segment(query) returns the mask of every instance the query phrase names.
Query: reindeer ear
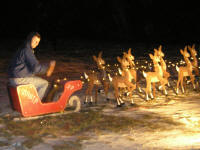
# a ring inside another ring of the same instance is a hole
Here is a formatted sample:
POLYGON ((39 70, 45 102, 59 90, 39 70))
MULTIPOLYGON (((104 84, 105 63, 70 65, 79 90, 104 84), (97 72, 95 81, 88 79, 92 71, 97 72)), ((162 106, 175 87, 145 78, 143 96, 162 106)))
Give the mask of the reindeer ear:
POLYGON ((98 58, 101 58, 102 57, 102 53, 104 52, 100 51, 98 55, 98 58))
POLYGON ((192 47, 188 45, 188 48, 191 52, 192 48, 192 47))
POLYGON ((183 56, 184 55, 184 51, 181 49, 180 48, 180 52, 183 56))
POLYGON ((123 52, 123 56, 126 56, 128 54, 125 52, 123 52))
POLYGON ((149 54, 150 58, 153 59, 154 59, 154 56, 151 54, 149 54))
POLYGON ((158 54, 158 50, 154 48, 154 55, 157 55, 158 54))
POLYGON ((128 54, 131 54, 131 48, 128 49, 128 54))
POLYGON ((193 44, 192 47, 192 49, 195 49, 195 44, 193 44))
POLYGON ((161 51, 162 51, 162 45, 160 45, 158 50, 161 51))
POLYGON ((97 61, 97 58, 94 54, 93 57, 94 61, 98 62, 97 61))
POLYGON ((187 46, 184 47, 184 52, 188 51, 187 50, 187 46))
POLYGON ((122 60, 118 55, 117 59, 119 63, 120 62, 121 64, 122 60))

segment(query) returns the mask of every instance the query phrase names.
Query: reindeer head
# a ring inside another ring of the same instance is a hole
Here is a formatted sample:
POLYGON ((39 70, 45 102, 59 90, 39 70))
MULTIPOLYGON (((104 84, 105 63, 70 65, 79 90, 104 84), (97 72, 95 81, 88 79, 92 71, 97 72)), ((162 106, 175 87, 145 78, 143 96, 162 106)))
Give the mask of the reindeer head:
POLYGON ((160 59, 158 55, 158 52, 155 48, 154 50, 154 55, 150 54, 149 55, 153 62, 154 63, 159 63, 160 61, 160 59))
POLYGON ((131 52, 131 48, 129 48, 128 51, 128 53, 126 53, 126 58, 130 60, 130 61, 134 61, 134 57, 131 52))
POLYGON ((102 52, 103 51, 99 52, 98 57, 97 57, 93 55, 93 58, 94 60, 97 64, 98 68, 103 69, 105 69, 105 62, 102 58, 102 52))
POLYGON ((128 53, 124 52, 123 54, 124 54, 123 58, 124 56, 129 62, 131 67, 134 67, 135 66, 134 61, 135 58, 134 57, 131 53, 131 48, 129 48, 128 53))
POLYGON ((187 46, 185 46, 184 50, 181 49, 180 51, 183 56, 188 58, 189 56, 190 58, 190 55, 187 51, 187 46))
POLYGON ((162 45, 160 45, 157 51, 157 55, 160 57, 164 57, 164 53, 162 51, 162 45))
POLYGON ((195 49, 195 45, 193 43, 192 47, 188 46, 188 48, 190 51, 192 56, 196 56, 197 54, 196 50, 195 49))
POLYGON ((121 68, 124 69, 129 67, 130 65, 127 59, 125 59, 127 58, 123 56, 122 60, 118 55, 117 59, 120 64, 121 64, 121 68))

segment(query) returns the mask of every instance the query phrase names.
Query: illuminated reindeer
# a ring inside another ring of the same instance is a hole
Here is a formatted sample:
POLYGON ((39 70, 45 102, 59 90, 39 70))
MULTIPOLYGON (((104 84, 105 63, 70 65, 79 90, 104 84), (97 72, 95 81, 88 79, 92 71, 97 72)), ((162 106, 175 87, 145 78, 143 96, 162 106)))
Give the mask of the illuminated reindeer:
POLYGON ((183 52, 182 48, 180 51, 183 56, 186 63, 186 66, 182 66, 180 67, 176 66, 176 70, 178 71, 178 76, 177 87, 176 92, 178 95, 179 91, 179 84, 181 84, 182 91, 184 94, 183 79, 189 76, 193 85, 194 90, 196 87, 195 88, 194 78, 194 74, 193 76, 192 71, 193 67, 192 64, 189 59, 190 55, 187 51, 187 47, 186 45, 183 52))
MULTIPOLYGON (((167 81, 170 76, 170 74, 171 73, 167 72, 167 66, 164 59, 163 60, 164 54, 162 51, 162 46, 160 45, 157 51, 156 49, 153 50, 158 52, 156 52, 160 60, 160 64, 163 72, 163 77, 167 79, 167 81)), ((168 81, 168 86, 170 86, 169 82, 168 81)))
POLYGON ((131 100, 131 105, 134 105, 134 102, 132 98, 132 94, 133 90, 137 89, 136 88, 136 85, 131 82, 132 78, 131 76, 132 76, 128 68, 129 64, 129 63, 126 59, 126 58, 121 59, 120 57, 117 57, 118 62, 120 62, 122 68, 121 73, 121 75, 116 75, 112 77, 108 73, 109 79, 111 82, 113 86, 114 90, 114 94, 117 101, 117 107, 121 107, 124 103, 124 102, 120 96, 119 91, 121 89, 127 89, 128 91, 127 95, 128 94, 131 100))
POLYGON ((165 86, 168 82, 167 78, 163 78, 163 71, 161 67, 158 62, 160 62, 160 59, 157 54, 157 50, 156 52, 155 50, 154 55, 150 54, 149 55, 152 60, 153 60, 154 68, 154 72, 147 72, 147 73, 143 71, 143 74, 146 80, 146 100, 149 100, 149 94, 152 99, 153 99, 155 95, 155 93, 153 97, 152 90, 152 84, 155 85, 155 83, 159 83, 159 81, 161 85, 165 95, 167 95, 167 92, 165 86))
POLYGON ((198 61, 196 55, 197 57, 197 53, 195 49, 195 45, 193 43, 192 47, 188 46, 188 48, 191 54, 193 61, 191 62, 193 67, 193 69, 195 73, 196 76, 199 76, 199 70, 198 65, 198 61))
POLYGON ((97 95, 99 87, 103 85, 103 87, 107 100, 109 99, 107 98, 109 87, 109 83, 105 68, 105 62, 102 58, 102 52, 100 52, 97 57, 93 55, 93 58, 96 63, 97 63, 98 71, 98 72, 93 71, 88 74, 84 73, 84 75, 88 82, 88 86, 85 92, 85 103, 87 103, 89 98, 90 98, 90 103, 94 102, 93 101, 93 99, 92 92, 95 85, 95 103, 97 103, 97 95))
POLYGON ((129 48, 127 53, 125 52, 123 53, 125 58, 128 60, 130 67, 130 69, 129 69, 132 75, 134 80, 135 80, 136 86, 138 88, 139 92, 142 92, 140 86, 139 87, 139 82, 141 78, 141 75, 140 75, 138 70, 136 70, 134 61, 134 57, 131 52, 131 48, 129 48))

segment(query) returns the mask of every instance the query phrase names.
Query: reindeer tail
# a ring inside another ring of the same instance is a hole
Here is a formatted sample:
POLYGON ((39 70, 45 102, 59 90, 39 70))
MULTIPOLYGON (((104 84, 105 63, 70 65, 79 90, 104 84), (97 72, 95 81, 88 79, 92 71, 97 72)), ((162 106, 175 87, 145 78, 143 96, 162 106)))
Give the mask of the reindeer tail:
POLYGON ((85 79, 88 79, 88 76, 85 71, 84 74, 85 79))
POLYGON ((177 65, 176 68, 177 72, 179 72, 179 67, 177 65))
POLYGON ((113 82, 112 81, 112 76, 111 78, 110 74, 108 74, 109 81, 113 82))
POLYGON ((146 79, 147 76, 147 72, 146 74, 143 70, 143 75, 146 79))

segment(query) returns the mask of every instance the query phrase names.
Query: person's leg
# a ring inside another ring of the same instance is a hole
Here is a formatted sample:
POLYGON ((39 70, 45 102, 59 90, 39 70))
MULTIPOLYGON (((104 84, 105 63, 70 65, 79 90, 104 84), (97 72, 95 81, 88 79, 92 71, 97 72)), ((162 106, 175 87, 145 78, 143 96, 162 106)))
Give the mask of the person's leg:
POLYGON ((9 80, 11 85, 18 86, 16 85, 25 84, 33 84, 37 90, 38 94, 38 95, 42 101, 42 99, 43 99, 45 95, 49 84, 47 80, 41 78, 36 76, 32 76, 34 77, 18 78, 13 78, 9 80))

